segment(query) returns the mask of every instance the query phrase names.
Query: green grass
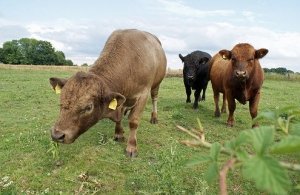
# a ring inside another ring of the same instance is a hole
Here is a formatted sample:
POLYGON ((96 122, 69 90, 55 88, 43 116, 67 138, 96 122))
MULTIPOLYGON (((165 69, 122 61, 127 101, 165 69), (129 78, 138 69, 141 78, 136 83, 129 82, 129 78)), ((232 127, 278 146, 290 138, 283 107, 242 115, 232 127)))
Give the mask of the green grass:
MULTIPOLYGON (((207 92, 206 102, 200 102, 200 108, 196 111, 192 109, 192 104, 185 104, 185 95, 183 83, 181 78, 165 78, 161 86, 159 104, 159 125, 153 125, 149 123, 151 108, 150 99, 143 114, 137 135, 139 153, 138 157, 133 159, 127 158, 124 154, 126 143, 117 143, 112 140, 114 132, 114 124, 108 120, 101 121, 80 137, 74 144, 53 146, 50 137, 50 129, 59 113, 59 96, 53 92, 47 79, 52 76, 69 77, 73 72, 54 70, 25 70, 0 68, 0 190, 1 194, 16 194, 25 193, 40 194, 44 193, 83 194, 97 193, 102 194, 151 194, 155 193, 168 194, 218 194, 217 180, 214 185, 208 186, 203 178, 204 170, 209 166, 205 165, 187 168, 183 165, 189 158, 200 153, 207 153, 207 149, 197 148, 190 148, 178 143, 182 140, 191 138, 176 129, 176 124, 189 128, 197 128, 197 122, 196 117, 200 119, 205 130, 206 138, 209 142, 223 142, 236 136, 240 131, 252 127, 248 107, 237 103, 236 115, 236 126, 228 129, 225 124, 228 115, 223 115, 218 119, 213 117, 214 106, 210 82, 207 92)), ((289 105, 299 106, 300 82, 270 80, 266 80, 263 87, 260 110, 273 110, 277 107, 289 105)), ((243 180, 236 169, 229 174, 229 194, 255 194, 262 193, 255 189, 253 182, 243 180)), ((296 174, 291 174, 295 183, 299 183, 300 177, 296 174)), ((127 118, 122 121, 126 130, 125 137, 128 133, 127 118)), ((295 162, 299 162, 300 156, 291 157, 295 162)))
POLYGON ((283 80, 296 81, 300 81, 300 74, 298 73, 284 74, 272 73, 268 72, 270 73, 265 73, 265 78, 269 80, 283 80))

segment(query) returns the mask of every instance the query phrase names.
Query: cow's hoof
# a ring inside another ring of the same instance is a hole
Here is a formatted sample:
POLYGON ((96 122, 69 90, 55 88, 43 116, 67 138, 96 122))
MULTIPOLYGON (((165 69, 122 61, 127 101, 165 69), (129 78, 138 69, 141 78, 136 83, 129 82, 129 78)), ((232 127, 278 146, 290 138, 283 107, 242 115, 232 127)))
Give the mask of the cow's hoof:
POLYGON ((186 103, 191 103, 191 102, 190 98, 189 100, 186 100, 186 103))
POLYGON ((120 142, 124 142, 125 141, 125 137, 123 136, 115 136, 114 139, 114 141, 120 142))
POLYGON ((151 118, 150 121, 151 124, 157 124, 158 123, 158 119, 156 118, 151 118))
POLYGON ((194 104, 193 107, 193 109, 198 109, 198 104, 194 104))
POLYGON ((126 156, 132 158, 134 158, 138 156, 138 155, 137 151, 124 151, 126 152, 126 156))
POLYGON ((214 113, 215 117, 220 117, 221 115, 221 113, 220 112, 216 112, 214 113))
POLYGON ((227 123, 227 127, 231 127, 230 128, 234 126, 234 122, 232 121, 228 121, 227 123))
POLYGON ((258 124, 254 124, 253 123, 252 128, 258 128, 260 126, 258 124))

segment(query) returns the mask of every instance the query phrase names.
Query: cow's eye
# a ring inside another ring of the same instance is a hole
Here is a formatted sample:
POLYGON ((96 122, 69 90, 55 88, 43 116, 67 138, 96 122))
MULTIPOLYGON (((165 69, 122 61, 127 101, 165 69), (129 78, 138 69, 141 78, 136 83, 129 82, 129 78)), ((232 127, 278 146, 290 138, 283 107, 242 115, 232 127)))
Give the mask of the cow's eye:
POLYGON ((237 66, 237 62, 236 58, 231 58, 232 66, 236 67, 237 66))
POLYGON ((93 107, 93 104, 88 105, 85 109, 87 111, 91 111, 93 107))
POLYGON ((93 109, 93 104, 92 103, 88 105, 83 109, 81 111, 82 114, 86 113, 90 113, 93 109))

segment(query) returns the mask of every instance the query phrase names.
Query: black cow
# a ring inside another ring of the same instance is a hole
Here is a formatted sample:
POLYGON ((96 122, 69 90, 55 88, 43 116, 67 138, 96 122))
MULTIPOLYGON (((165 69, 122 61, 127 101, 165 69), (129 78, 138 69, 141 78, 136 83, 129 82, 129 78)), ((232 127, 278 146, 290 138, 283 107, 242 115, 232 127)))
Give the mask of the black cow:
POLYGON ((184 83, 187 97, 186 102, 189 103, 191 102, 190 96, 191 94, 191 89, 195 90, 194 94, 195 98, 193 106, 194 110, 198 108, 198 101, 203 100, 205 100, 205 93, 209 79, 209 67, 207 62, 211 59, 211 55, 205 52, 199 51, 195 51, 191 53, 184 57, 180 54, 179 53, 179 57, 182 61, 184 63, 183 74, 184 83), (202 99, 201 97, 200 99, 200 94, 203 89, 202 99))

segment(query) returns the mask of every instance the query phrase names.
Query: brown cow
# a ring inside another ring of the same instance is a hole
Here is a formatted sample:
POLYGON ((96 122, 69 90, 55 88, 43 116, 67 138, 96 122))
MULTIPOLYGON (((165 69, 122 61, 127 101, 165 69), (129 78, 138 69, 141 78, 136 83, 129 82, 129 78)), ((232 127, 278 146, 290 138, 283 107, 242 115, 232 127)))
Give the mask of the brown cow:
MULTIPOLYGON (((260 90, 263 83, 264 77, 263 71, 258 60, 263 57, 268 53, 268 49, 264 49, 255 50, 250 44, 244 43, 239 43, 231 51, 227 50, 222 50, 213 57, 210 62, 210 77, 214 94, 215 110, 215 116, 220 117, 220 111, 218 103, 219 101, 219 93, 223 93, 223 101, 222 112, 226 112, 226 98, 228 102, 229 115, 227 122, 228 126, 234 126, 234 116, 233 116, 236 106, 235 99, 244 104, 249 100, 249 108, 252 119, 257 116, 257 109, 260 97, 260 90)), ((253 124, 252 127, 258 126, 257 124, 253 124)))
POLYGON ((123 131, 121 124, 122 117, 126 111, 130 111, 128 116, 130 131, 126 151, 128 156, 133 157, 137 155, 137 146, 136 131, 149 94, 151 94, 153 108, 150 123, 157 123, 157 101, 159 86, 165 75, 166 69, 166 57, 160 42, 157 37, 147 32, 136 30, 118 30, 113 32, 108 39, 100 56, 95 62, 88 72, 79 72, 69 79, 49 78, 53 89, 62 88, 60 99, 60 115, 51 132, 53 140, 62 143, 73 143, 77 137, 99 121, 100 119, 109 118, 115 122, 115 140, 119 141, 124 140, 123 131))

